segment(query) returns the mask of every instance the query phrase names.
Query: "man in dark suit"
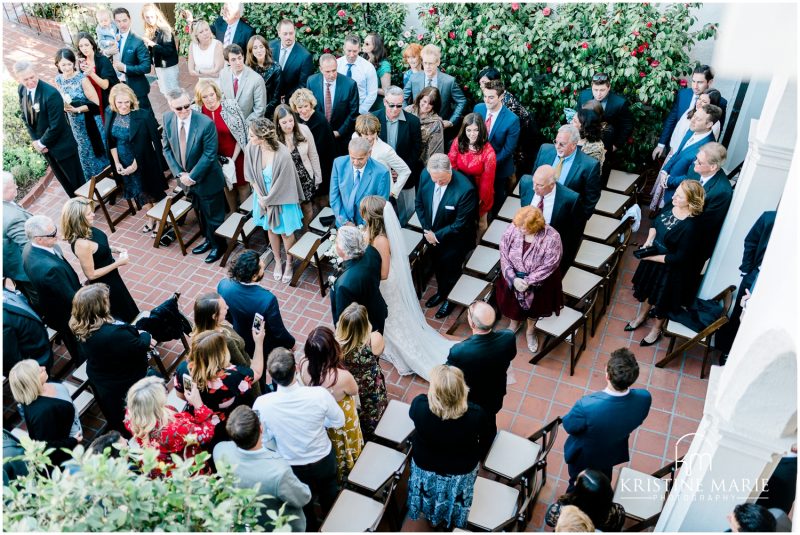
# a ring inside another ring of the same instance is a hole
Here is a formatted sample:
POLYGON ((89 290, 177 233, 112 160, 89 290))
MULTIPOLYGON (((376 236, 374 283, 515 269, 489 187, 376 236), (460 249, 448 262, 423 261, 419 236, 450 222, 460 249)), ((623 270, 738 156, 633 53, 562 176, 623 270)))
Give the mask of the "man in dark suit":
POLYGON ((338 73, 336 59, 332 54, 323 54, 319 60, 320 72, 309 77, 307 81, 307 86, 312 92, 317 102, 316 110, 325 117, 331 127, 337 146, 336 154, 340 156, 347 154, 347 148, 355 127, 355 121, 358 115, 359 103, 358 87, 352 79, 338 73))
POLYGON ((152 107, 148 97, 150 90, 150 84, 145 75, 151 72, 151 57, 148 49, 141 38, 129 30, 132 23, 128 10, 122 7, 113 10, 114 20, 120 32, 119 51, 119 59, 113 63, 114 69, 122 75, 118 78, 132 88, 138 100, 140 108, 151 109, 152 107))
POLYGON ((287 103, 296 89, 305 88, 308 78, 313 74, 314 68, 312 56, 304 46, 296 42, 296 33, 294 24, 291 20, 283 19, 278 23, 278 38, 271 41, 270 46, 272 50, 273 59, 281 65, 281 77, 279 89, 279 94, 282 102, 287 103))
MULTIPOLYGON (((411 170, 411 174, 404 185, 401 193, 397 196, 398 216, 401 225, 405 225, 414 212, 416 190, 423 164, 420 159, 421 151, 421 123, 415 115, 403 112, 403 90, 396 86, 392 86, 387 90, 384 100, 384 108, 374 113, 380 122, 381 126, 379 135, 380 139, 390 145, 411 170)), ((396 180, 396 173, 392 173, 392 181, 396 180)))
POLYGON ((381 261, 380 253, 373 247, 367 244, 362 231, 355 226, 347 226, 339 229, 335 245, 337 253, 344 260, 343 267, 344 271, 336 280, 330 293, 334 324, 336 324, 344 310, 352 303, 357 303, 365 306, 373 331, 383 332, 388 309, 380 291, 381 261))
POLYGON ((555 181, 555 171, 552 166, 545 164, 536 169, 533 176, 525 174, 520 180, 520 196, 521 206, 535 206, 541 210, 546 222, 558 231, 562 241, 562 257, 560 265, 561 272, 565 273, 573 263, 578 249, 586 222, 580 214, 581 208, 578 194, 555 181))
POLYGON ((246 51, 249 40, 255 34, 255 30, 247 23, 241 20, 242 12, 242 7, 241 2, 224 2, 221 13, 210 27, 217 40, 221 42, 226 47, 232 44, 236 44, 240 46, 243 51, 246 51))
POLYGON ((336 218, 336 226, 340 227, 344 225, 361 225, 365 224, 360 212, 360 205, 363 198, 372 195, 376 195, 388 200, 390 193, 390 174, 387 168, 370 157, 371 151, 369 142, 364 138, 352 138, 349 144, 349 155, 337 158, 334 162, 331 178, 330 195, 330 205, 336 218))
POLYGON ((577 143, 580 138, 578 130, 573 125, 564 125, 559 128, 554 144, 543 144, 539 150, 534 166, 534 170, 543 165, 550 165, 554 167, 556 181, 577 193, 580 198, 581 207, 577 213, 586 221, 590 218, 599 199, 602 187, 600 175, 600 166, 597 160, 582 153, 577 147, 577 143))
POLYGON ((652 401, 650 393, 643 389, 630 389, 639 376, 639 367, 634 354, 625 347, 612 352, 606 368, 607 386, 605 390, 587 395, 578 400, 567 415, 563 417, 563 429, 569 434, 564 447, 564 458, 568 465, 569 481, 567 492, 572 491, 578 474, 585 469, 589 468, 601 471, 611 480, 613 466, 629 460, 628 442, 629 436, 647 417, 652 401))
POLYGON ((221 257, 226 247, 225 240, 215 236, 216 229, 222 224, 225 213, 225 199, 224 195, 225 179, 217 156, 218 144, 217 130, 213 122, 200 112, 191 111, 191 99, 184 89, 176 89, 169 92, 167 100, 172 111, 164 114, 162 143, 165 157, 174 176, 178 178, 181 186, 188 189, 187 194, 199 219, 201 230, 206 240, 192 250, 192 254, 201 254, 210 251, 204 262, 211 264, 221 257))
POLYGON ((74 197, 77 189, 86 182, 79 158, 77 145, 64 112, 64 102, 59 92, 52 86, 40 80, 32 65, 27 62, 19 62, 14 65, 14 75, 19 83, 18 92, 20 107, 34 149, 45 157, 59 182, 69 197, 74 197))
POLYGON ((496 154, 496 167, 494 185, 494 198, 492 208, 492 213, 496 218, 507 196, 509 184, 515 172, 514 156, 520 134, 520 122, 517 116, 502 104, 502 98, 505 91, 505 85, 499 80, 489 80, 482 87, 484 103, 476 104, 474 111, 484 119, 489 137, 489 142, 496 154))
MULTIPOLYGON (((433 86, 439 90, 441 101, 440 115, 446 130, 445 135, 445 143, 448 137, 447 130, 461 121, 467 102, 461 88, 454 77, 439 70, 439 66, 441 62, 441 50, 437 45, 429 44, 424 46, 421 52, 423 72, 413 73, 404 87, 404 95, 407 104, 412 104, 423 87, 433 86)), ((455 133, 451 133, 449 137, 454 137, 455 133)))
POLYGON ((58 332, 71 356, 80 365, 84 359, 79 349, 78 342, 68 325, 71 315, 73 297, 81 287, 79 279, 74 270, 66 260, 57 244, 58 239, 56 226, 48 216, 36 215, 28 219, 25 224, 25 231, 29 242, 23 251, 23 265, 26 273, 37 292, 38 302, 33 304, 41 313, 46 324, 58 332))
POLYGON ((501 410, 506 390, 508 367, 517 354, 515 333, 509 330, 493 331, 493 327, 496 317, 494 309, 484 301, 477 301, 468 308, 468 323, 472 331, 472 336, 451 347, 446 364, 460 368, 463 371, 466 383, 469 388, 468 400, 481 406, 487 414, 496 434, 496 415, 501 410))
MULTIPOLYGON (((668 154, 670 149, 668 145, 678 121, 688 110, 694 108, 698 97, 713 85, 714 77, 711 67, 707 65, 698 65, 693 71, 691 78, 692 86, 678 91, 672 108, 666 119, 657 145, 652 154, 653 160, 668 154)), ((724 126, 725 114, 727 106, 726 99, 720 98, 719 106, 722 111, 719 121, 721 130, 724 126)))
POLYGON ((53 363, 53 354, 46 326, 38 314, 34 311, 29 302, 22 293, 3 287, 3 375, 8 376, 10 370, 18 361, 26 359, 33 359, 50 371, 53 363))
POLYGON ((420 186, 416 199, 416 213, 423 229, 424 236, 431 249, 435 275, 438 287, 437 292, 424 303, 429 308, 442 304, 435 316, 442 319, 452 312, 452 304, 446 299, 460 276, 466 255, 474 246, 474 239, 478 200, 475 189, 467 177, 457 171, 452 170, 448 156, 444 154, 435 154, 430 156, 427 166, 420 178, 420 186))
MULTIPOLYGON (((245 341, 245 352, 252 356, 255 346, 251 331, 256 312, 264 317, 265 337, 263 343, 264 356, 268 356, 273 349, 281 347, 291 350, 295 344, 295 339, 286 328, 282 319, 277 299, 273 293, 260 284, 265 272, 265 265, 255 250, 245 250, 230 262, 228 270, 228 278, 221 279, 217 286, 217 292, 225 301, 228 307, 227 317, 234 329, 245 341)), ((261 391, 266 393, 266 381, 262 375, 261 391)))
POLYGON ((22 251, 28 242, 24 227, 25 222, 33 215, 15 202, 18 191, 13 174, 3 170, 3 277, 11 279, 16 287, 20 291, 27 297, 29 302, 36 301, 35 290, 24 270, 22 259, 22 251))
POLYGON ((704 262, 711 257, 732 200, 733 190, 725 172, 722 168, 727 158, 727 150, 720 143, 710 142, 701 146, 697 154, 690 178, 696 175, 704 189, 705 193, 704 205, 702 213, 696 216, 696 226, 701 238, 701 246, 696 250, 704 262))

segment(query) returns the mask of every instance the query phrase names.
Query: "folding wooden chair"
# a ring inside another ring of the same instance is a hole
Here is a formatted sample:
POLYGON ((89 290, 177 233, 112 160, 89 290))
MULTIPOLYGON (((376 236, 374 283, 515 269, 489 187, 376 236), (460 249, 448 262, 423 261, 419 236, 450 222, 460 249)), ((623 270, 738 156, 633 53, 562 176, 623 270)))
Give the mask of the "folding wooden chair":
POLYGON ((597 297, 597 291, 586 302, 583 312, 566 306, 561 309, 559 317, 554 314, 548 317, 539 319, 536 324, 535 330, 545 335, 545 340, 539 351, 529 362, 534 365, 562 342, 567 343, 570 347, 570 375, 574 375, 574 368, 586 346, 588 318, 594 307, 597 297), (582 326, 583 330, 583 336, 580 346, 577 342, 577 335, 582 326))
POLYGON ((410 439, 415 429, 414 424, 409 415, 410 404, 392 399, 389 402, 375 430, 375 440, 379 442, 401 451, 406 451, 410 446, 410 439))
POLYGON ((478 245, 473 251, 465 266, 465 272, 487 280, 494 280, 498 274, 498 268, 500 261, 500 253, 498 249, 493 248, 482 245, 478 245))
POLYGON ((610 245, 616 246, 619 240, 620 236, 624 231, 624 224, 630 224, 630 219, 622 220, 600 215, 596 213, 590 217, 585 226, 583 236, 591 240, 610 245))
POLYGON ((175 200, 175 197, 168 196, 160 201, 147 212, 147 216, 157 221, 158 223, 156 235, 154 239, 154 247, 159 248, 161 238, 166 230, 170 228, 174 231, 177 240, 181 249, 183 256, 187 255, 186 248, 201 235, 200 229, 186 242, 184 242, 179 226, 178 221, 184 219, 193 208, 191 204, 188 200, 182 199, 175 200))
POLYGON ((730 285, 711 299, 722 303, 722 314, 706 328, 698 332, 676 321, 667 320, 663 328, 663 333, 671 339, 666 356, 657 362, 656 366, 662 368, 675 358, 696 345, 704 346, 704 355, 701 369, 700 378, 704 379, 706 374, 713 335, 730 320, 727 315, 737 286, 730 285), (676 341, 679 337, 687 340, 675 347, 676 341))
POLYGON ((128 208, 121 214, 113 219, 107 208, 107 200, 118 191, 119 187, 116 181, 113 177, 113 169, 108 165, 100 174, 91 177, 89 181, 84 184, 74 192, 76 196, 85 198, 99 205, 112 233, 116 230, 115 226, 129 215, 136 215, 136 208, 131 199, 127 199, 128 208))
POLYGON ((300 264, 294 271, 293 277, 290 283, 290 287, 296 287, 300 278, 306 269, 310 266, 314 266, 317 272, 321 295, 325 298, 327 285, 324 279, 324 266, 328 264, 327 258, 325 255, 333 246, 333 240, 329 230, 321 235, 313 231, 306 232, 295 243, 289 250, 288 254, 300 260, 300 264))
POLYGON ((589 240, 583 238, 574 261, 573 265, 599 275, 603 275, 608 272, 609 266, 617 250, 612 246, 589 240))
POLYGON ((605 189, 626 195, 632 195, 637 189, 638 184, 642 175, 612 169, 605 189))
MULTIPOLYGON (((605 278, 593 273, 571 266, 565 274, 562 280, 562 290, 565 296, 567 302, 577 310, 584 311, 591 295, 602 290, 605 278)), ((598 317, 601 315, 597 310, 597 300, 595 298, 592 310, 588 311, 587 319, 591 320, 592 326, 592 334, 594 334, 598 317)))
POLYGON ((247 247, 250 239, 256 228, 256 226, 252 218, 237 212, 231 212, 224 222, 217 229, 214 234, 225 239, 228 244, 220 262, 220 267, 224 267, 235 248, 240 243, 247 247))
POLYGON ((508 221, 512 221, 514 217, 521 207, 521 198, 514 196, 508 196, 505 201, 499 212, 497 217, 502 220, 508 221))
POLYGON ((681 459, 668 464, 651 474, 640 472, 627 467, 621 469, 617 480, 612 501, 623 506, 627 520, 634 522, 623 527, 624 531, 643 531, 655 525, 659 518, 674 481, 678 463, 681 459))
POLYGON ((462 307, 453 324, 448 330, 446 334, 452 334, 456 329, 459 324, 462 317, 470 304, 479 299, 484 301, 488 301, 492 293, 493 287, 492 282, 477 278, 466 274, 462 274, 448 296, 448 300, 454 305, 458 305, 462 307))
POLYGON ((373 498, 394 476, 399 480, 410 456, 411 449, 404 453, 392 448, 373 442, 367 442, 347 478, 346 484, 356 490, 373 498))
POLYGON ((397 481, 393 478, 383 494, 382 501, 378 501, 348 489, 342 490, 328 514, 321 527, 319 532, 376 532, 384 516, 397 485, 397 481))
POLYGON ((602 190, 599 200, 594 209, 594 213, 620 219, 627 209, 634 202, 631 196, 606 190, 602 190))

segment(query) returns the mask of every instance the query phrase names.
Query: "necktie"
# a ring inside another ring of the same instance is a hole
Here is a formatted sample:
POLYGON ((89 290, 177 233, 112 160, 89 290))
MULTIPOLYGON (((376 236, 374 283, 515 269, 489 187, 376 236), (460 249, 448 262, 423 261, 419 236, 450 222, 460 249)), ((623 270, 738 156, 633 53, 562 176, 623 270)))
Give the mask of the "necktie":
POLYGON ((234 97, 236 97, 238 92, 239 85, 239 81, 237 77, 234 77, 233 82, 233 87, 234 97))
POLYGON ((224 38, 223 42, 224 46, 227 46, 231 44, 233 35, 233 27, 229 25, 228 26, 224 35, 224 38))
POLYGON ((432 224, 436 216, 441 199, 442 195, 442 186, 436 185, 434 193, 432 211, 432 224))
POLYGON ((185 170, 186 162, 186 152, 187 140, 185 122, 180 120, 179 139, 179 146, 180 152, 181 162, 185 170))
POLYGON ((354 175, 353 187, 350 193, 349 200, 349 206, 351 206, 353 210, 354 218, 359 213, 359 209, 357 196, 357 192, 359 184, 361 177, 361 170, 356 169, 354 175))
POLYGON ((427 78, 426 87, 431 87, 433 85, 433 81, 432 78, 427 78))
POLYGON ((346 75, 348 78, 352 78, 352 67, 355 65, 351 63, 347 63, 347 71, 346 75))
POLYGON ((490 131, 492 122, 492 114, 488 113, 487 112, 487 117, 485 121, 485 123, 487 131, 488 132, 490 131))
POLYGON ((324 101, 325 114, 326 120, 330 123, 332 112, 332 97, 330 89, 331 84, 326 82, 326 87, 324 101))
POLYGON ((288 53, 288 49, 284 47, 282 47, 280 51, 279 63, 282 69, 286 66, 285 65, 287 59, 288 53))
POLYGON ((537 207, 542 213, 543 215, 544 207, 544 197, 542 196, 540 196, 539 201, 537 205, 537 207))
POLYGON ((33 118, 32 92, 28 90, 25 104, 26 108, 26 117, 30 125, 32 125, 34 121, 33 118))
POLYGON ((560 179, 564 161, 565 158, 561 157, 559 157, 559 161, 555 167, 555 176, 557 181, 563 184, 563 181, 560 179))
POLYGON ((354 182, 354 186, 357 187, 359 185, 361 177, 361 170, 356 170, 354 182))
POLYGON ((126 43, 127 38, 127 34, 121 36, 119 46, 119 53, 121 57, 126 43))

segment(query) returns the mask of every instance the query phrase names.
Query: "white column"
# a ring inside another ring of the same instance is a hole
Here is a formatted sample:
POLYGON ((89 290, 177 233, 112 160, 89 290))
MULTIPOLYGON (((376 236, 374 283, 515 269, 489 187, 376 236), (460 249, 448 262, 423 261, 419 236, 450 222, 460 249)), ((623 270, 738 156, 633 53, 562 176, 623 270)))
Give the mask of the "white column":
POLYGON ((745 237, 754 223, 764 211, 775 209, 782 198, 797 138, 797 90, 796 81, 783 77, 775 77, 771 83, 760 119, 751 122, 749 140, 749 150, 738 180, 731 205, 701 287, 700 297, 707 298, 716 294, 730 284, 739 285, 740 279, 738 268, 741 263, 745 237))

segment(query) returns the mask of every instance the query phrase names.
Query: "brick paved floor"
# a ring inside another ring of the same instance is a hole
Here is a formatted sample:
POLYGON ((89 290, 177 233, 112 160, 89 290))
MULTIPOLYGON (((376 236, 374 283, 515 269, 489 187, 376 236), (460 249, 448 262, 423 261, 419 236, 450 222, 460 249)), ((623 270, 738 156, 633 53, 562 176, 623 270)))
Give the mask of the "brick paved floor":
MULTIPOLYGON (((654 363, 665 355, 667 343, 664 339, 654 347, 643 348, 637 343, 645 331, 623 332, 625 322, 635 316, 639 306, 632 296, 631 280, 637 262, 629 250, 624 258, 619 279, 606 314, 600 320, 595 336, 590 338, 573 375, 569 375, 567 348, 563 344, 534 367, 528 363, 531 356, 521 335, 518 341, 518 355, 511 365, 517 383, 510 386, 498 419, 498 427, 524 436, 529 435, 557 416, 564 415, 579 397, 605 387, 605 366, 612 350, 628 346, 636 355, 642 371, 636 387, 647 388, 653 396, 653 407, 644 424, 631 436, 631 468, 650 473, 675 458, 674 444, 684 435, 696 431, 702 412, 708 381, 699 379, 701 356, 699 352, 690 352, 684 360, 676 359, 665 369, 655 368, 654 363)), ((209 266, 203 263, 203 256, 182 256, 176 244, 154 250, 151 240, 139 231, 144 221, 140 213, 123 221, 116 232, 109 235, 111 243, 128 249, 132 262, 120 271, 140 309, 149 309, 180 290, 182 310, 190 316, 194 297, 213 289, 226 272, 217 265, 209 266)), ((277 295, 284 321, 301 346, 310 330, 320 324, 332 325, 328 300, 321 298, 311 271, 307 271, 297 288, 274 282, 268 275, 262 284, 277 295)), ((58 45, 34 39, 30 34, 4 24, 5 66, 25 57, 32 57, 42 65, 42 79, 51 80, 56 72, 51 59, 58 45)), ((545 508, 566 489, 567 470, 563 460, 563 445, 567 434, 561 431, 549 459, 548 480, 535 507, 529 530, 542 530, 545 508)), ((418 394, 427 391, 427 382, 416 376, 401 377, 387 362, 382 362, 390 397, 409 402, 418 394)), ((47 214, 57 220, 63 203, 67 198, 56 181, 51 181, 44 194, 29 208, 35 213, 47 214)), ((443 333, 454 320, 455 313, 443 323, 433 318, 433 309, 426 312, 431 324, 443 333)), ((150 97, 157 109, 163 109, 164 103, 154 84, 150 97)), ((648 220, 633 239, 641 243, 646 235, 648 220)), ((460 339, 467 336, 467 327, 463 323, 455 333, 460 339)), ((104 219, 98 214, 97 225, 108 233, 104 219)), ((84 419, 97 426, 97 412, 84 419)), ((172 360, 177 354, 173 343, 167 345, 172 360)), ((257 237, 253 246, 264 248, 264 238, 257 237)), ((80 274, 79 266, 70 252, 66 255, 80 274)), ((677 454, 682 455, 689 446, 685 442, 677 454)), ((190 220, 187 229, 192 230, 195 224, 190 220)), ((112 210, 122 210, 118 203, 112 210)), ((62 242, 65 252, 70 247, 62 242)), ((424 296, 431 293, 430 285, 424 296)))

